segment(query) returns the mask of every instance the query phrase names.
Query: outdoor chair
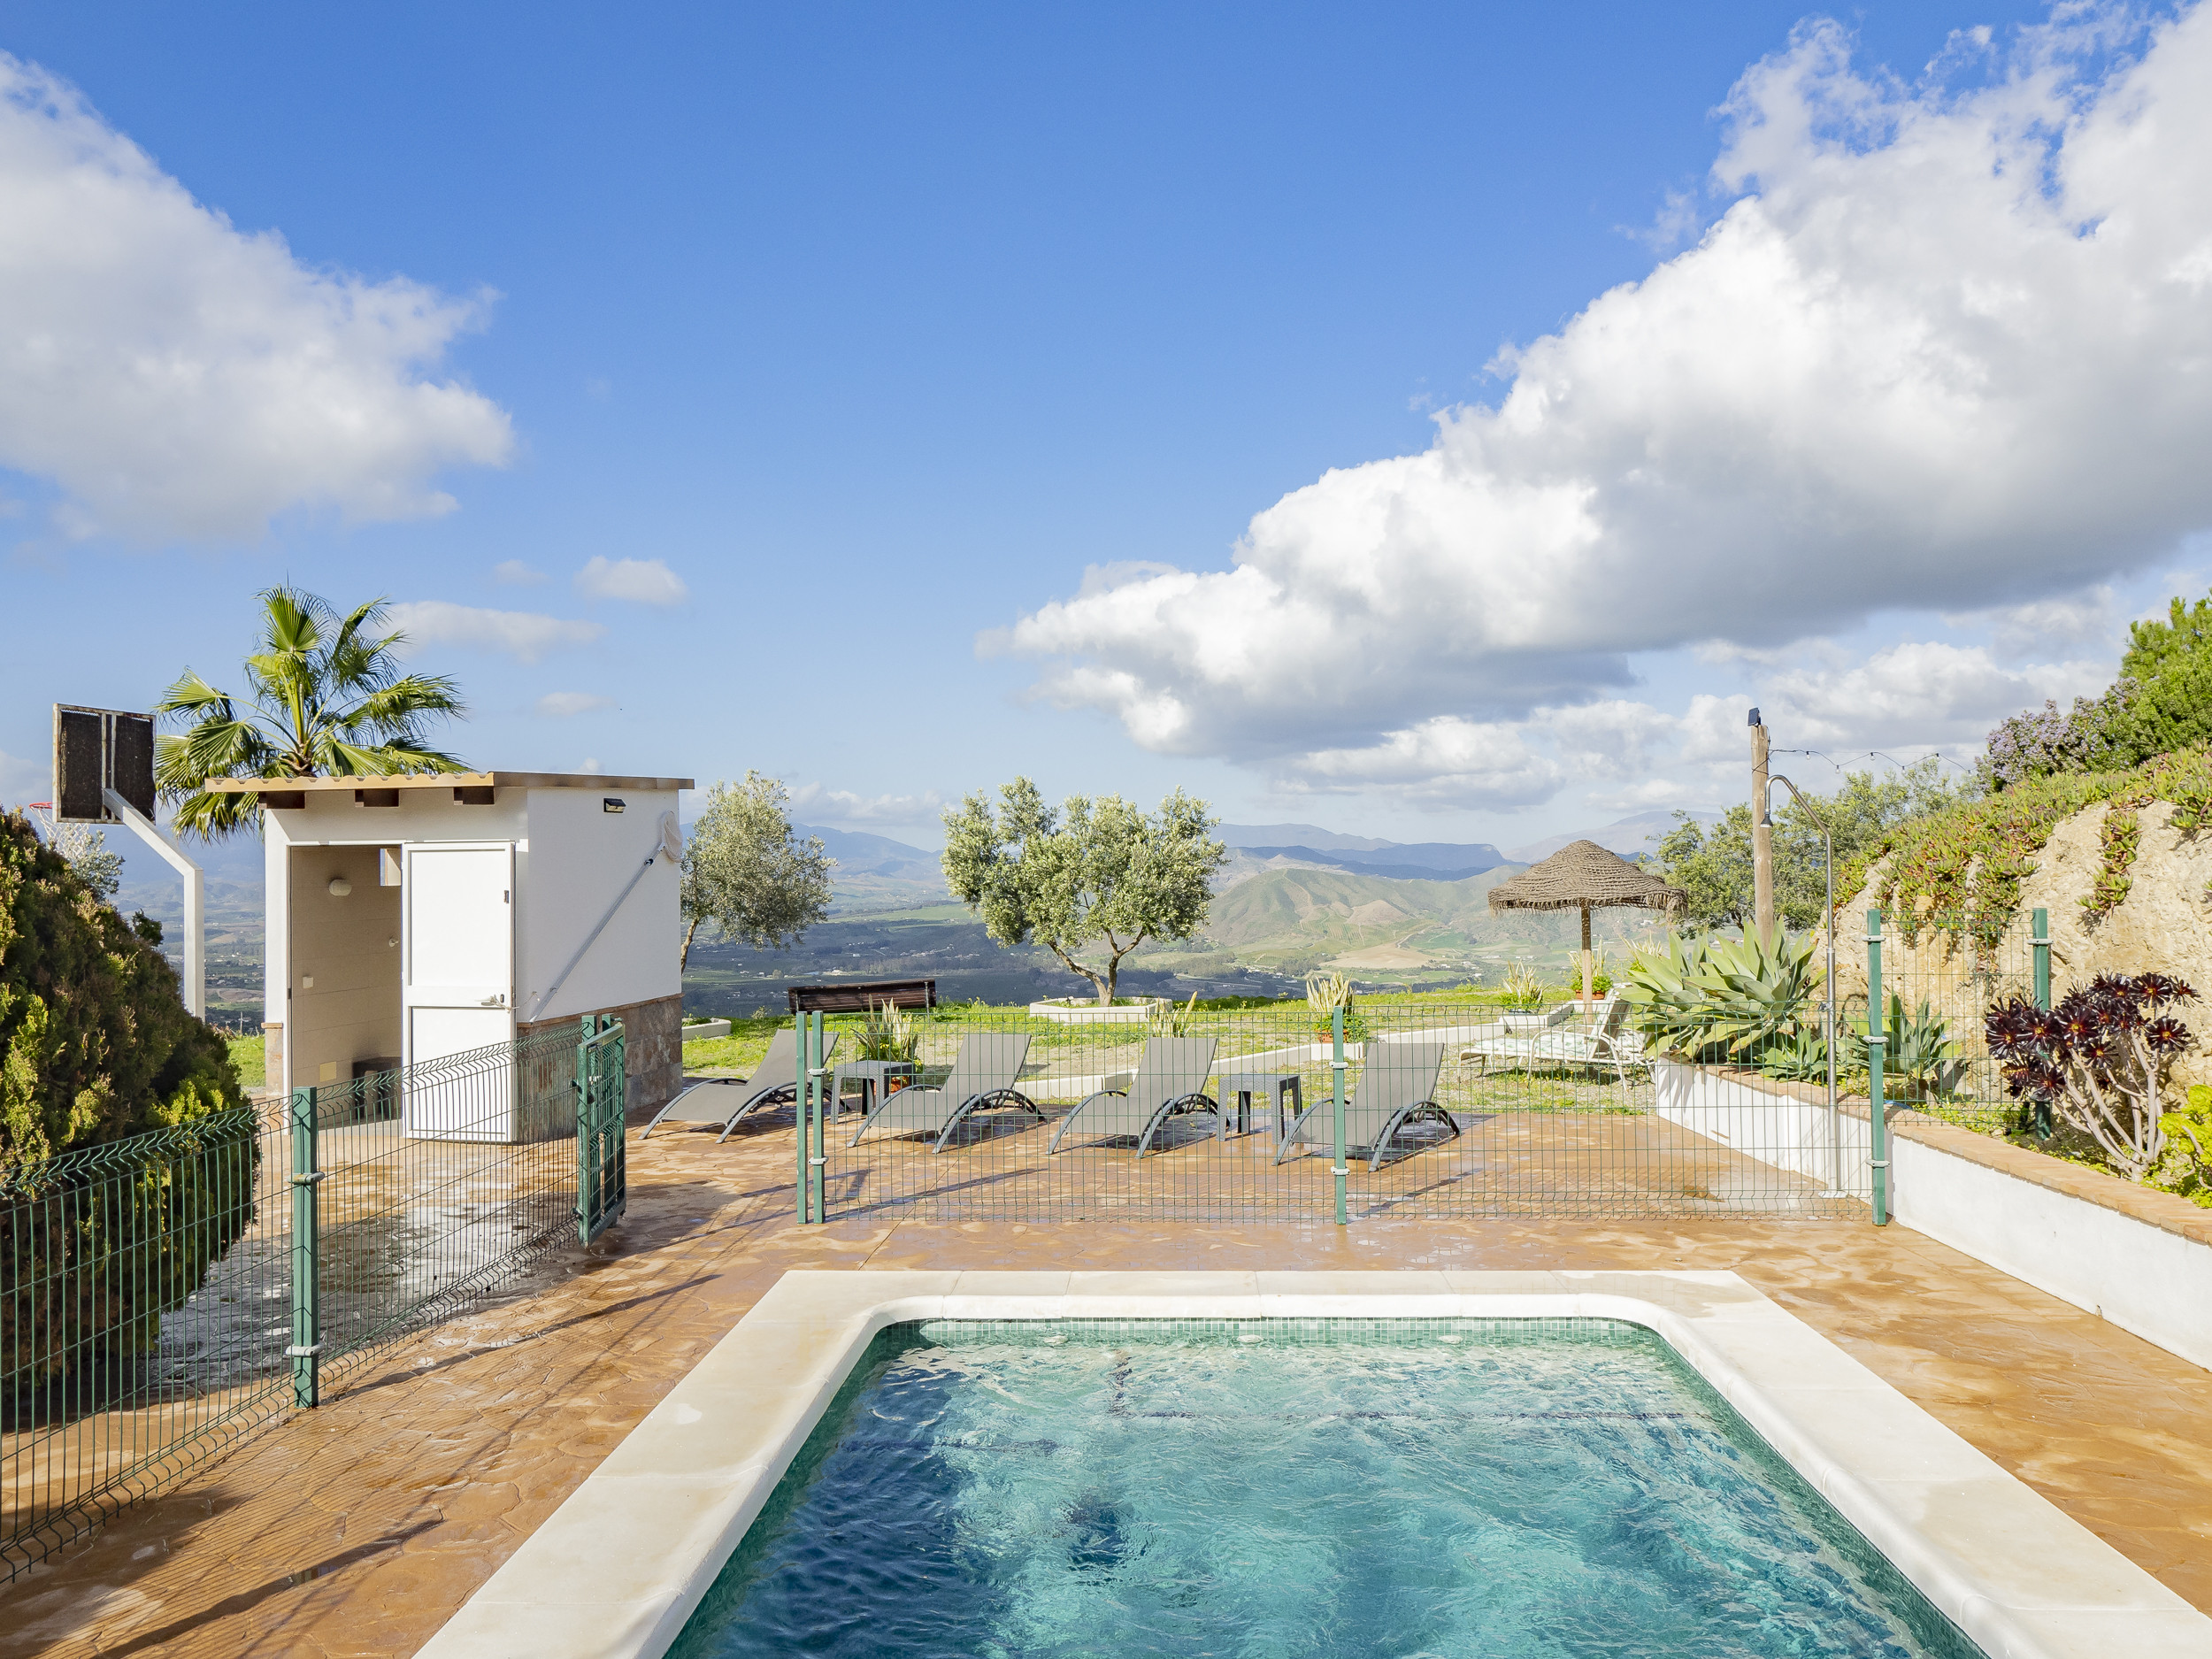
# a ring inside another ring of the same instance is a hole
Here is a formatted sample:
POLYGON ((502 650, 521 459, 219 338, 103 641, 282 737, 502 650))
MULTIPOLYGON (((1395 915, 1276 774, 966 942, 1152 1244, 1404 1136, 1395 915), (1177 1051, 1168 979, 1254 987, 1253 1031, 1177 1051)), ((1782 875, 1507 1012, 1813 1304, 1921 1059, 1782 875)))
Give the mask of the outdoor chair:
POLYGON ((1531 1036, 1497 1036, 1467 1046, 1461 1050, 1461 1061, 1474 1063, 1485 1073, 1494 1064, 1503 1069, 1538 1070, 1588 1068, 1616 1071, 1624 1082, 1628 1067, 1645 1063, 1640 1035, 1624 1029, 1629 1003, 1616 993, 1602 1002, 1591 1031, 1551 1029, 1531 1036))
POLYGON ((856 1146, 871 1129, 936 1135, 935 1151, 941 1152, 958 1123, 973 1112, 1004 1106, 1018 1107, 1042 1118, 1043 1111, 1013 1087, 1025 1060, 1030 1040, 1026 1034, 974 1034, 964 1038, 948 1080, 940 1087, 909 1087, 887 1094, 866 1115, 849 1144, 856 1146))
POLYGON ((1087 1142, 1119 1138, 1134 1138, 1137 1156, 1142 1157, 1171 1116, 1196 1111, 1219 1112, 1217 1102, 1204 1093, 1218 1043, 1212 1038, 1150 1038, 1147 1041, 1138 1067, 1126 1090, 1104 1090, 1087 1096, 1063 1118, 1047 1150, 1049 1156, 1080 1121, 1082 1140, 1087 1142))
MULTIPOLYGON (((776 1031, 763 1059, 749 1079, 709 1079, 692 1084, 668 1102, 648 1125, 639 1139, 648 1138, 664 1121, 719 1125, 722 1132, 717 1141, 725 1141, 741 1118, 754 1111, 797 1100, 796 1035, 791 1028, 776 1031)), ((825 1065, 839 1038, 831 1035, 823 1052, 825 1065)))
MULTIPOLYGON (((1402 1130, 1422 1121, 1442 1123, 1454 1139, 1461 1133, 1455 1118, 1434 1100, 1448 1045, 1441 1042, 1369 1042, 1364 1046, 1365 1061, 1356 1091, 1345 1105, 1345 1145, 1348 1152, 1356 1148, 1365 1149, 1370 1173, 1378 1169, 1391 1143, 1402 1130)), ((1300 1115, 1279 1150, 1275 1161, 1279 1165, 1295 1146, 1333 1145, 1333 1098, 1317 1100, 1300 1115)))

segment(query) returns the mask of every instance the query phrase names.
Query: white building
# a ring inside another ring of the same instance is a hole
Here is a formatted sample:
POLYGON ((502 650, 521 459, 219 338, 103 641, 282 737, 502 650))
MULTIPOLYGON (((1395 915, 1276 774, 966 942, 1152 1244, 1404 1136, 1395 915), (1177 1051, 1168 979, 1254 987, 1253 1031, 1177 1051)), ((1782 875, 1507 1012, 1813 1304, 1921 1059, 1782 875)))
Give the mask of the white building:
POLYGON ((626 1020, 629 1108, 656 1110, 681 1085, 678 794, 691 780, 503 772, 213 780, 211 790, 259 794, 265 824, 267 1084, 288 1090, 481 1048, 588 1013, 615 1013, 626 1020))

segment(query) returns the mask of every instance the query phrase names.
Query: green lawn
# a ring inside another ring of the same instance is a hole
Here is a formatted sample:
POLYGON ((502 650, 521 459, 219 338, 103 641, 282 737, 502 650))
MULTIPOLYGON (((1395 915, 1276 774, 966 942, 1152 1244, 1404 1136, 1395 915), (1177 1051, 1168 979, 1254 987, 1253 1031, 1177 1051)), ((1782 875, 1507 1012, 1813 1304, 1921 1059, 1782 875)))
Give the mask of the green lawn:
POLYGON ((250 1091, 262 1087, 265 1080, 265 1050, 264 1035, 255 1034, 250 1036, 233 1036, 228 1042, 229 1056, 237 1071, 242 1085, 250 1091))

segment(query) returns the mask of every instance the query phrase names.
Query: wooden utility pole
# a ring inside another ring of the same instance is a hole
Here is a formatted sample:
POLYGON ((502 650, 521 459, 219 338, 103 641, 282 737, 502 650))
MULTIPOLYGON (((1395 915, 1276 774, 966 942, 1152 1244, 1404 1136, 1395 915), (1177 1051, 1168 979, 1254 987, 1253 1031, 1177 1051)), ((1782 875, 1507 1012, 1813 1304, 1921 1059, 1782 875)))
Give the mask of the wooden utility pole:
POLYGON ((1762 723, 1759 709, 1753 707, 1748 715, 1752 747, 1753 821, 1752 832, 1755 890, 1755 925, 1759 939, 1772 940, 1775 928, 1772 833, 1768 802, 1770 785, 1768 731, 1762 723))

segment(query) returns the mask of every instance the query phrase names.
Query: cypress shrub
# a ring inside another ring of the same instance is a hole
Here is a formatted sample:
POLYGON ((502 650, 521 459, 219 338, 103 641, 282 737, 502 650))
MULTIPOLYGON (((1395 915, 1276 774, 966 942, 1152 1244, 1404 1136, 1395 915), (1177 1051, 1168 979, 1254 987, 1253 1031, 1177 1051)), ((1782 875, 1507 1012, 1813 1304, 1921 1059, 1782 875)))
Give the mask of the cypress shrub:
POLYGON ((252 1219, 258 1156, 254 1119, 222 1036, 186 1010, 176 971, 14 813, 0 812, 0 1407, 15 1425, 47 1417, 59 1398, 75 1410, 100 1405, 157 1338, 161 1314, 182 1302, 252 1219))

